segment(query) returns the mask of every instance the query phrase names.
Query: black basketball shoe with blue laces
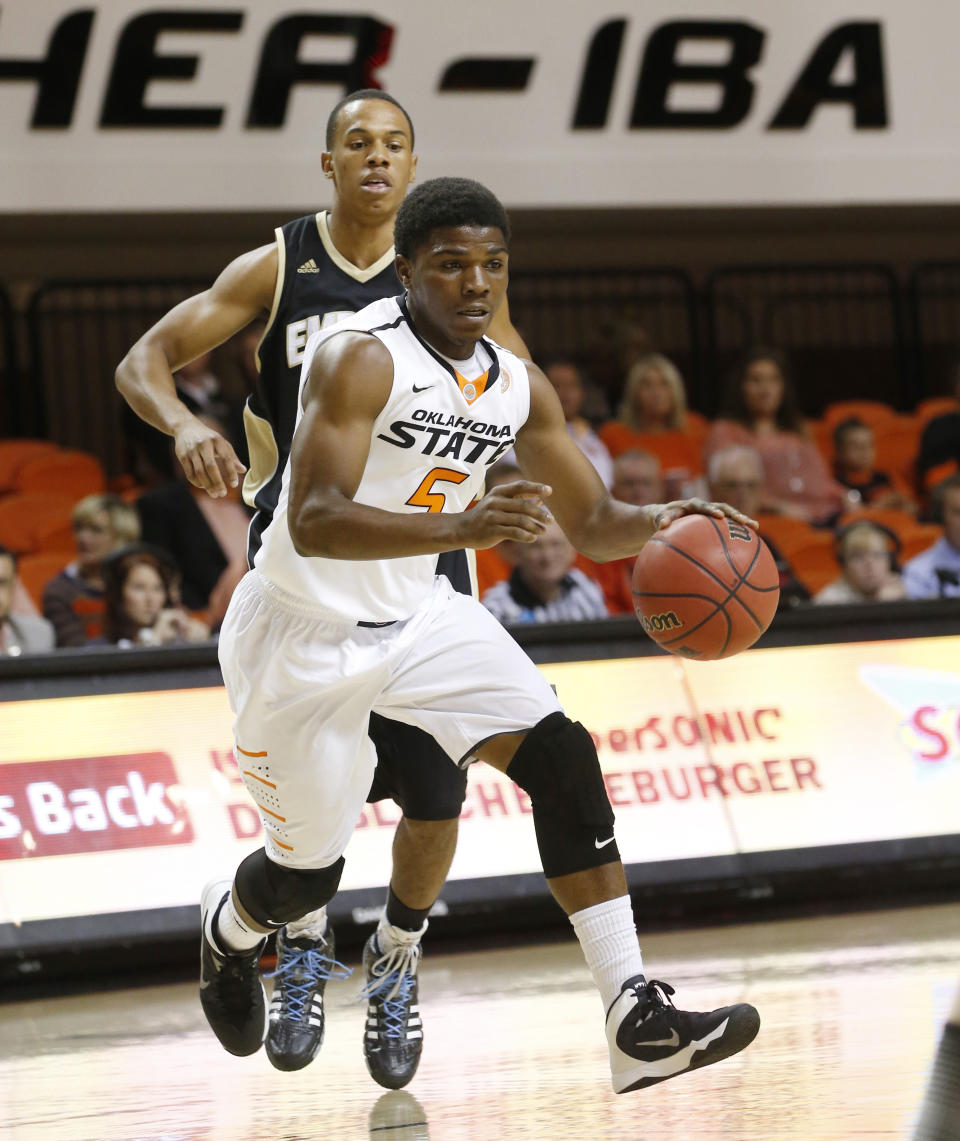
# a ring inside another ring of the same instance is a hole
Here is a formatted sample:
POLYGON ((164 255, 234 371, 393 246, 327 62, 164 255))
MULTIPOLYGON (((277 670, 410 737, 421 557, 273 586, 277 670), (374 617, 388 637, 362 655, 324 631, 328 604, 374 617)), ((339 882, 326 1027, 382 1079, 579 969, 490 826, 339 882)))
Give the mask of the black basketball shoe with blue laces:
POLYGON ((217 918, 232 888, 230 881, 214 881, 205 886, 201 906, 202 929, 200 997, 202 1008, 209 1024, 223 1047, 234 1056, 246 1056, 255 1053, 262 1045, 266 1031, 266 995, 259 975, 259 962, 264 942, 248 952, 232 953, 217 944, 215 935, 217 918), (214 942, 207 935, 208 927, 214 934, 214 942))
POLYGON ((410 932, 410 943, 381 952, 375 932, 364 946, 363 961, 367 982, 362 992, 368 1002, 364 1044, 364 1056, 370 1074, 378 1084, 389 1089, 399 1089, 410 1082, 417 1070, 422 1048, 422 1025, 419 1013, 417 971, 421 955, 419 939, 422 932, 410 932))
POLYGON ((269 1014, 269 1026, 265 1050, 273 1066, 282 1071, 299 1070, 311 1062, 322 1045, 325 1027, 323 1002, 326 983, 330 978, 345 979, 352 974, 351 969, 335 960, 335 941, 332 929, 328 927, 326 935, 316 939, 306 937, 290 938, 284 929, 277 934, 277 968, 265 977, 275 979, 269 1014))
POLYGON ((618 1094, 647 1087, 695 1069, 710 1065, 742 1050, 756 1038, 760 1024, 758 1012, 749 1004, 737 1004, 705 1013, 689 1012, 677 1009, 671 1000, 675 989, 668 984, 639 975, 625 981, 620 994, 608 1010, 606 1030, 610 1054, 613 1090, 618 1094))

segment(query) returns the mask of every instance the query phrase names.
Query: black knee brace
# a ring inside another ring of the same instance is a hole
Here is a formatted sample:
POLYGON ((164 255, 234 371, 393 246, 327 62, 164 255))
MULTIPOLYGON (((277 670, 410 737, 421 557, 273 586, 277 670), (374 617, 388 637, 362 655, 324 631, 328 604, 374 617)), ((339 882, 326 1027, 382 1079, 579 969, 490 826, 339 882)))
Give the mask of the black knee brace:
POLYGON ((317 869, 297 869, 285 867, 269 860, 261 848, 243 860, 238 869, 235 880, 235 890, 240 903, 254 921, 264 927, 275 927, 293 921, 325 905, 336 893, 344 866, 343 856, 328 867, 317 869))
POLYGON ((505 772, 530 796, 536 832, 544 873, 548 879, 585 870, 619 860, 619 854, 613 834, 614 815, 605 788, 595 747, 589 734, 580 723, 573 723, 561 711, 550 715, 529 731, 505 772))

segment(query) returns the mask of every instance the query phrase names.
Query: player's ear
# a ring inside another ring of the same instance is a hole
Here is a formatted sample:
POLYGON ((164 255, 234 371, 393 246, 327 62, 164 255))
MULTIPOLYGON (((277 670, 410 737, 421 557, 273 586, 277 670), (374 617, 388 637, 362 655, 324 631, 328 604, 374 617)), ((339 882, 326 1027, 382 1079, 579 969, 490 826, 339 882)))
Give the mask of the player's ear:
POLYGON ((412 155, 409 179, 410 183, 415 180, 418 160, 418 156, 412 155))
POLYGON ((332 179, 334 177, 333 158, 331 152, 324 151, 321 155, 321 166, 324 173, 325 177, 332 179))
POLYGON ((405 289, 409 289, 411 278, 412 264, 409 259, 397 253, 395 261, 395 270, 400 281, 405 289))

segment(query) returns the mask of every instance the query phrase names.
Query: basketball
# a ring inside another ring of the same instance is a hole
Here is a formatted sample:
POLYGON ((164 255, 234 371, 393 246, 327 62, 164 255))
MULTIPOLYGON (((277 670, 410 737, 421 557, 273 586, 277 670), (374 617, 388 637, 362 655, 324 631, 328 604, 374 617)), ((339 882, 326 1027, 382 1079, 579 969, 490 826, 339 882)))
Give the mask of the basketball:
POLYGON ((675 654, 696 660, 716 660, 733 656, 751 646, 770 625, 779 601, 779 572, 767 546, 752 529, 733 520, 693 514, 675 521, 648 541, 635 561, 632 582, 635 611, 644 630, 663 648, 675 654))

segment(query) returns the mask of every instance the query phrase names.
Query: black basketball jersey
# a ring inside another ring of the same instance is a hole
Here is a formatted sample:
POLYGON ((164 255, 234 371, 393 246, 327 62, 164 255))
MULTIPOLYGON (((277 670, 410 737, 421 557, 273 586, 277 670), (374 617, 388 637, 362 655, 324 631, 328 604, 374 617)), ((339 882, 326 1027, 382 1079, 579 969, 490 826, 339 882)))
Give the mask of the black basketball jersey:
MULTIPOLYGON (((336 248, 328 232, 326 211, 298 218, 275 230, 278 258, 277 284, 267 328, 258 347, 259 383, 243 411, 250 461, 243 487, 243 498, 256 512, 249 529, 247 562, 252 566, 262 535, 275 510, 297 418, 297 402, 304 349, 309 335, 378 300, 399 294, 402 290, 394 268, 395 254, 392 246, 376 263, 363 270, 352 264, 336 248)), ((438 570, 451 579, 455 588, 469 594, 472 590, 467 560, 462 551, 439 556, 438 570)))

